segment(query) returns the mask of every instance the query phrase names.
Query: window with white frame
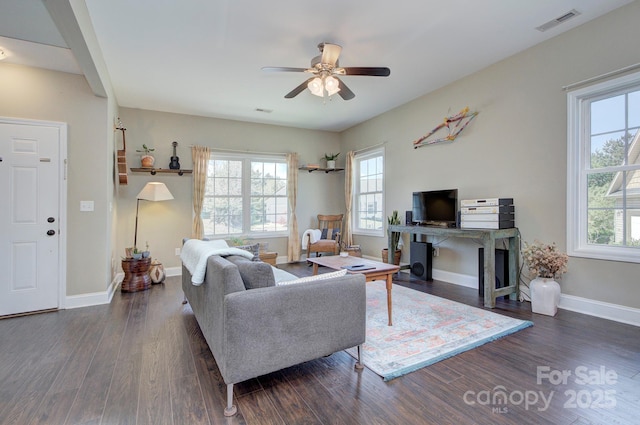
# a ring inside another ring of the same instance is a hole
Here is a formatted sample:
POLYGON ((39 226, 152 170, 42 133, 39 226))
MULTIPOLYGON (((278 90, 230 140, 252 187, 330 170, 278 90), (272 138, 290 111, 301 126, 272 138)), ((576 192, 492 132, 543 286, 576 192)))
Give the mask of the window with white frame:
POLYGON ((568 180, 567 203, 568 253, 573 256, 623 261, 640 262, 640 72, 573 91, 568 94, 568 180))
POLYGON ((213 153, 209 161, 202 213, 205 237, 220 237, 245 235, 250 236, 286 234, 288 226, 287 174, 287 165, 284 157, 270 157, 266 158, 242 155, 220 154, 213 153))
POLYGON ((356 154, 354 158, 354 174, 353 178, 354 182, 353 217, 354 228, 352 233, 359 234, 363 234, 380 236, 384 236, 384 189, 384 149, 382 148, 356 154))

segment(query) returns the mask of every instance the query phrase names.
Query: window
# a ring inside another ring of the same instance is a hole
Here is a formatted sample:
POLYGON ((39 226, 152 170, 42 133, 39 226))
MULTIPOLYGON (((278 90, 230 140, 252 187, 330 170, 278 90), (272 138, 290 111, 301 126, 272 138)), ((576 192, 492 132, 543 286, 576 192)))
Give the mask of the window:
POLYGON ((384 183, 384 149, 377 149, 356 155, 354 159, 354 182, 355 186, 353 207, 354 215, 353 223, 355 223, 353 233, 384 236, 384 193, 383 189, 384 183))
POLYGON ((636 73, 568 93, 568 200, 567 204, 568 252, 573 256, 635 262, 640 262, 640 73, 636 73))
POLYGON ((287 234, 288 214, 287 187, 287 165, 284 158, 258 158, 239 155, 226 155, 212 154, 209 162, 202 214, 205 237, 214 237, 236 235, 262 235, 287 234))

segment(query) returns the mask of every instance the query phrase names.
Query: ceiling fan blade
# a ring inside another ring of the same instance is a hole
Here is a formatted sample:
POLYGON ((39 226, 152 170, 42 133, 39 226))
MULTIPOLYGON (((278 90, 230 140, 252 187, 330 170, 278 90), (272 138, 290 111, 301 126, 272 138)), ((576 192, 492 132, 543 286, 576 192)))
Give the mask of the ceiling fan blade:
POLYGON ((335 66, 338 60, 342 47, 338 45, 334 44, 324 43, 322 49, 322 56, 321 63, 326 64, 330 64, 331 66, 335 66))
POLYGON ((367 76, 375 76, 386 77, 390 75, 390 69, 386 67, 344 67, 336 70, 336 72, 342 75, 367 76))
POLYGON ((303 72, 307 71, 307 68, 303 68, 285 67, 261 67, 262 71, 271 72, 303 72))
POLYGON ((302 92, 306 89, 309 82, 316 77, 312 77, 302 83, 290 92, 284 96, 284 97, 288 99, 293 98, 302 92))
POLYGON ((343 81, 342 82, 339 78, 335 78, 339 80, 339 86, 340 90, 338 93, 343 99, 344 100, 349 100, 354 98, 355 94, 345 85, 343 81))

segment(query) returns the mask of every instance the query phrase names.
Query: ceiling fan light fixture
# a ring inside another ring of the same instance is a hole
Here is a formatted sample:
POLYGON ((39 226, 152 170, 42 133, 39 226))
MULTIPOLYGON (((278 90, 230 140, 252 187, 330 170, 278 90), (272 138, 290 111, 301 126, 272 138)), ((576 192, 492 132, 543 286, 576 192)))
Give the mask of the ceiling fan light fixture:
POLYGON ((317 77, 316 77, 309 82, 307 86, 310 91, 312 94, 320 97, 324 97, 324 93, 323 82, 321 78, 317 77))
POLYGON ((275 67, 262 67, 263 72, 264 71, 304 72, 313 75, 305 81, 301 83, 283 97, 286 99, 291 99, 297 96, 307 89, 314 95, 323 98, 330 97, 338 93, 343 100, 351 100, 356 96, 343 81, 337 76, 367 76, 388 77, 390 74, 390 69, 386 67, 349 67, 343 68, 339 67, 339 57, 342 48, 338 45, 323 42, 318 45, 321 54, 311 59, 311 68, 275 67))
POLYGON ((325 88, 329 96, 331 96, 335 94, 340 91, 339 83, 337 79, 333 76, 329 76, 325 78, 324 82, 325 88))

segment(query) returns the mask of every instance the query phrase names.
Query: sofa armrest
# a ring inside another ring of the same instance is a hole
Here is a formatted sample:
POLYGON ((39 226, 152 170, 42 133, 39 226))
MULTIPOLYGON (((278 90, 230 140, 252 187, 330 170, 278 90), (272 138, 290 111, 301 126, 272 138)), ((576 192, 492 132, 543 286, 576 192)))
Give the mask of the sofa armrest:
POLYGON ((225 305, 224 358, 217 362, 226 383, 235 383, 320 357, 341 350, 362 344, 365 340, 366 330, 366 287, 364 275, 354 274, 323 281, 256 289, 227 295, 225 305))

